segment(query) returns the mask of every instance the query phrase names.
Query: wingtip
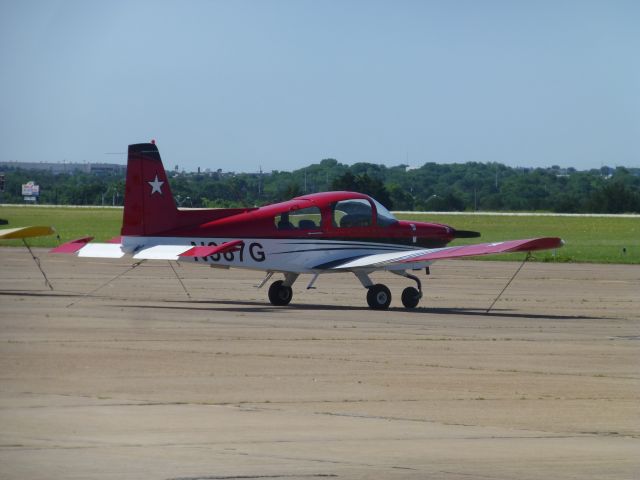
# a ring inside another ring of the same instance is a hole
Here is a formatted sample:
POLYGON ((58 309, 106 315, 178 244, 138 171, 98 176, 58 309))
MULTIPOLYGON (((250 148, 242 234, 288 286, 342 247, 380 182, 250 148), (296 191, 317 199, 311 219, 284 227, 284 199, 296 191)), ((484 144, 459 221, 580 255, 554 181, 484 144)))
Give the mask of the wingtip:
POLYGON ((23 239, 33 237, 38 237, 51 235, 56 233, 56 230, 50 226, 29 226, 25 227, 20 227, 0 230, 0 239, 4 239, 8 240, 15 239, 23 239))

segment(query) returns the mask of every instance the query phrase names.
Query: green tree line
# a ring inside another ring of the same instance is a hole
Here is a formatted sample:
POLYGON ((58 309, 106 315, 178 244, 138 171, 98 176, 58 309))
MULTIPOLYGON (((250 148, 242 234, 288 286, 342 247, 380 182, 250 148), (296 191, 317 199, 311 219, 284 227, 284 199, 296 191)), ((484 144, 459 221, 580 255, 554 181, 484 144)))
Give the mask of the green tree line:
MULTIPOLYGON (((585 171, 555 167, 545 168, 515 168, 497 163, 483 163, 447 164, 427 163, 418 168, 409 169, 405 164, 391 167, 369 163, 343 164, 334 159, 325 159, 320 162, 294 171, 273 171, 269 173, 233 173, 220 171, 199 173, 169 172, 171 187, 178 204, 183 207, 210 207, 255 206, 289 199, 303 194, 329 190, 352 190, 372 195, 389 208, 396 210, 459 211, 545 211, 569 213, 609 213, 640 212, 640 169, 604 167, 585 171)), ((67 205, 123 205, 124 176, 77 173, 53 174, 47 171, 12 169, 5 171, 5 189, 0 198, 4 203, 23 203, 21 185, 31 180, 40 185, 41 192, 39 203, 67 205)))

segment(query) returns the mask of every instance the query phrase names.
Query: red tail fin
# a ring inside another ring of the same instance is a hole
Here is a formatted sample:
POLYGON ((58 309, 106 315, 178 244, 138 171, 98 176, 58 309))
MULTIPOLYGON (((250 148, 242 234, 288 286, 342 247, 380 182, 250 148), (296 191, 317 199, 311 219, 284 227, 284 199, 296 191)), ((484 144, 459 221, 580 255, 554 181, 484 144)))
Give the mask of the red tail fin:
POLYGON ((123 223, 121 233, 123 235, 151 235, 172 229, 176 226, 178 212, 160 156, 159 152, 155 144, 146 143, 130 145, 128 149, 128 158, 124 205, 123 223))
POLYGON ((202 209, 187 211, 177 209, 170 187, 169 182, 156 145, 149 143, 130 145, 128 151, 128 160, 126 181, 123 220, 121 235, 131 236, 150 235, 183 235, 185 229, 250 210, 245 208, 231 209, 202 209))

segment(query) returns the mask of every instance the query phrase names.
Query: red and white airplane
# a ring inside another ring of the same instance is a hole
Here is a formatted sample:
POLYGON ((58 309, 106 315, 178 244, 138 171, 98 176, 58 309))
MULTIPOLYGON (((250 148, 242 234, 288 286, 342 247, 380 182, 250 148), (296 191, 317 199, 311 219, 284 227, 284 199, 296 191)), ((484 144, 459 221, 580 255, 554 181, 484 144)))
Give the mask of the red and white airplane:
POLYGON ((197 263, 219 268, 241 268, 266 271, 267 275, 258 287, 263 286, 274 273, 283 273, 284 279, 271 283, 268 294, 271 304, 281 306, 289 304, 292 298, 292 286, 301 274, 313 275, 307 287, 311 288, 320 274, 352 272, 367 290, 367 304, 374 309, 388 309, 392 296, 384 284, 375 284, 369 276, 373 271, 386 270, 415 281, 417 288, 407 286, 402 293, 402 303, 407 308, 415 308, 423 294, 420 279, 407 272, 427 268, 436 260, 497 253, 520 252, 559 248, 563 243, 560 238, 548 237, 449 247, 444 246, 455 238, 480 236, 475 232, 460 231, 443 224, 397 220, 385 207, 369 196, 355 192, 337 191, 305 195, 291 200, 258 208, 181 210, 176 207, 167 176, 155 143, 129 145, 124 208, 121 236, 112 243, 90 243, 92 237, 75 240, 53 249, 52 253, 76 253, 81 257, 118 258, 129 256, 136 260, 167 260, 197 263))

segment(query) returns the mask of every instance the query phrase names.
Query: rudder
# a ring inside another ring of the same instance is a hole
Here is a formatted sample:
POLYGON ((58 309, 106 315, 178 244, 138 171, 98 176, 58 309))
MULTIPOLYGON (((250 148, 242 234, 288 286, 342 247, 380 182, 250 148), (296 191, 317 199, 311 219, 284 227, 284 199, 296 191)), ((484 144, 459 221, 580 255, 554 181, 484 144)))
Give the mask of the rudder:
POLYGON ((178 212, 160 156, 157 146, 153 143, 129 144, 124 204, 123 221, 121 235, 151 235, 170 230, 175 227, 177 222, 178 212))

